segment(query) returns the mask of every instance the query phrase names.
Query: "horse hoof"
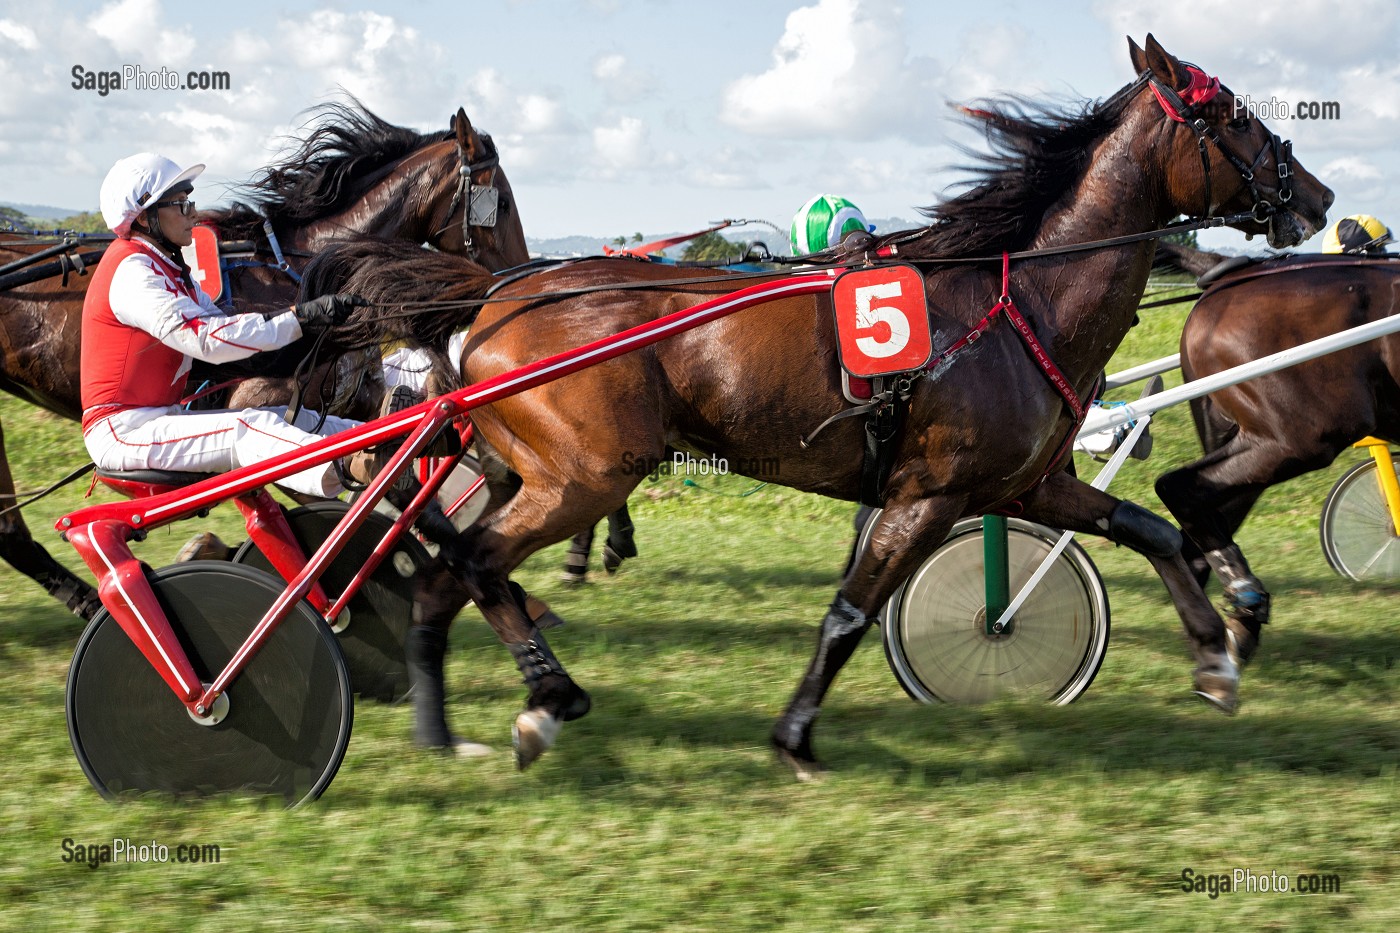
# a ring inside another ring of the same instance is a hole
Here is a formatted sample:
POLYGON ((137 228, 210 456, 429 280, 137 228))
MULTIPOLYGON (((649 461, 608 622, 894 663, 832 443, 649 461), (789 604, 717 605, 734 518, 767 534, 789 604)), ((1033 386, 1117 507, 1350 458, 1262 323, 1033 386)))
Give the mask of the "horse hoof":
POLYGON ((611 544, 605 544, 603 551, 603 566, 606 572, 611 575, 616 573, 625 557, 617 551, 611 544))
POLYGON ((1245 622, 1228 613, 1225 618, 1227 649, 1232 661, 1241 668, 1248 664, 1257 651, 1260 641, 1260 633, 1245 622))
POLYGON ((814 783, 822 781, 826 776, 826 769, 818 761, 802 758, 783 748, 775 748, 776 756, 792 770, 795 778, 800 783, 814 783))
POLYGON ((513 726, 513 744, 517 768, 522 771, 529 767, 535 760, 552 746, 561 728, 560 721, 542 709, 528 709, 519 714, 513 726))
POLYGON ((467 759, 490 757, 495 754, 494 749, 487 745, 454 738, 451 745, 447 750, 456 758, 467 759))
POLYGON ((560 573, 558 578, 558 582, 564 585, 572 587, 578 587, 584 585, 587 581, 586 571, 583 573, 576 573, 567 570, 560 573))
POLYGON ((1198 666, 1194 676, 1195 694, 1216 709, 1228 715, 1235 712, 1238 700, 1237 693, 1239 678, 1238 668, 1232 659, 1227 656, 1221 659, 1222 663, 1198 666))
POLYGON ((198 560, 213 560, 226 561, 230 559, 233 549, 224 543, 217 535, 207 531, 198 534, 193 537, 182 546, 175 558, 176 564, 198 560))

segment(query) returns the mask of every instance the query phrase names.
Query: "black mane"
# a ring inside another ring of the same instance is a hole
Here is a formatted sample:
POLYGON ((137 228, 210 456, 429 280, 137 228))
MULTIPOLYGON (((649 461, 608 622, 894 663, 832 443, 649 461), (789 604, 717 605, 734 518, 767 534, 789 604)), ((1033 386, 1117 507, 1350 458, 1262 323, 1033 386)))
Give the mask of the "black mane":
POLYGON ((476 303, 496 280, 490 271, 468 259, 406 242, 366 237, 353 237, 337 241, 318 253, 304 271, 298 301, 334 293, 351 293, 372 303, 355 311, 348 322, 333 329, 332 336, 339 347, 368 347, 399 339, 429 349, 444 350, 450 335, 469 326, 480 309, 476 303))
POLYGON ((235 200, 228 209, 210 212, 225 239, 261 239, 263 217, 271 220, 279 234, 334 214, 350 206, 383 170, 423 147, 453 138, 450 130, 426 134, 388 123, 351 97, 352 104, 328 103, 312 109, 312 130, 292 155, 266 168, 240 191, 245 200, 235 200))
MULTIPOLYGON (((1043 222, 1045 213, 1084 172, 1092 144, 1118 126, 1137 86, 1133 83, 1106 100, 1056 106, 1016 97, 960 108, 966 118, 984 128, 990 152, 980 153, 964 150, 979 161, 964 168, 977 176, 963 184, 970 189, 942 203, 919 210, 933 221, 918 238, 901 246, 900 252, 913 258, 949 258, 983 255, 1026 248, 1043 222)), ((880 243, 897 238, 908 233, 882 237, 880 243)))

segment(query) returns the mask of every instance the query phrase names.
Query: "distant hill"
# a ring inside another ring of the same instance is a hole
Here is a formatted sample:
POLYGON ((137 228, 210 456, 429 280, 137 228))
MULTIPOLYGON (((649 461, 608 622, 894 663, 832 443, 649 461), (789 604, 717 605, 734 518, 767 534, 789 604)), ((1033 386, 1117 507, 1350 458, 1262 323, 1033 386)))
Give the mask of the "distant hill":
POLYGON ((63 219, 81 213, 81 210, 61 208, 44 205, 0 201, 0 206, 10 207, 36 219, 54 220, 63 219))
MULTIPOLYGON (((613 246, 613 236, 574 236, 547 238, 525 237, 531 254, 551 257, 562 257, 603 255, 603 245, 613 246)), ((790 248, 786 234, 780 234, 763 225, 751 225, 721 231, 721 235, 733 241, 762 240, 775 255, 790 255, 790 248)), ((916 228, 924 224, 899 218, 874 218, 870 220, 876 227, 876 232, 881 234, 916 228)), ((652 242, 694 231, 676 231, 643 234, 643 242, 652 242)), ((685 244, 679 244, 667 253, 673 258, 678 257, 685 244)))

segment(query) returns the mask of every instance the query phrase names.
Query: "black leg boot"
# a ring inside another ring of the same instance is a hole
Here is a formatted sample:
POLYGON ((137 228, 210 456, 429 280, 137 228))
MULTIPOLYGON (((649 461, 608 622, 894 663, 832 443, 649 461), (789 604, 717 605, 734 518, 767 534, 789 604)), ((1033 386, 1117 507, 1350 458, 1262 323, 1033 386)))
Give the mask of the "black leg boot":
POLYGON ((462 757, 480 757, 491 754, 491 749, 486 746, 457 739, 450 732, 445 716, 444 664, 447 645, 447 633, 442 630, 419 625, 411 628, 406 639, 405 647, 415 711, 414 741, 417 745, 462 757))

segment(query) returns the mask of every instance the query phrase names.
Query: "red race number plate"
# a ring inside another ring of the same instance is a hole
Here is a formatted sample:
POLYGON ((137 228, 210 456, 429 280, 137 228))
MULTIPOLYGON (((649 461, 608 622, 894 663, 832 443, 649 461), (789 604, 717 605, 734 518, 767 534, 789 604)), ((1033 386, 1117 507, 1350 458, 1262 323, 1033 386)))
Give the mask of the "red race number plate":
POLYGON ((841 365, 850 375, 867 378, 920 369, 929 361, 932 349, 923 278, 916 268, 906 265, 889 265, 855 270, 843 274, 834 282, 832 295, 841 365))

